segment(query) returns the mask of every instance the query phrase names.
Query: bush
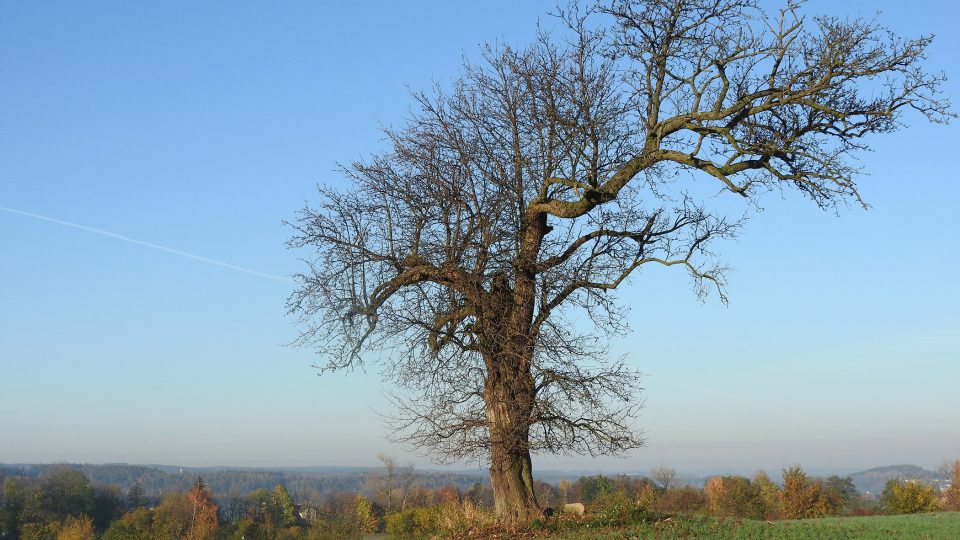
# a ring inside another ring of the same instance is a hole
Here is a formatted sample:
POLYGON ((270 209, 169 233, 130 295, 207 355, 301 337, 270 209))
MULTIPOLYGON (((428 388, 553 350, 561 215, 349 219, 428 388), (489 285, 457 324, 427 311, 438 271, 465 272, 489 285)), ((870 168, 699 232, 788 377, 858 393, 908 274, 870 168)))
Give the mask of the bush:
POLYGON ((653 509, 660 512, 690 514, 706 510, 707 500, 704 491, 700 489, 688 486, 677 488, 669 488, 654 502, 653 509))
POLYGON ((642 497, 638 501, 631 500, 624 489, 614 491, 597 496, 589 507, 588 521, 590 526, 604 527, 643 523, 654 520, 655 517, 650 508, 652 501, 642 497))
POLYGON ((931 512, 939 510, 939 502, 932 486, 916 481, 894 479, 887 482, 882 495, 882 499, 884 506, 889 512, 899 514, 907 514, 925 512, 931 512))
POLYGON ((438 531, 438 512, 436 508, 415 508, 386 515, 386 533, 401 539, 413 539, 422 538, 438 531))
POLYGON ((492 512, 488 510, 479 509, 468 498, 461 503, 450 502, 437 507, 437 529, 445 536, 455 537, 466 536, 472 532, 488 530, 495 525, 495 518, 492 512))

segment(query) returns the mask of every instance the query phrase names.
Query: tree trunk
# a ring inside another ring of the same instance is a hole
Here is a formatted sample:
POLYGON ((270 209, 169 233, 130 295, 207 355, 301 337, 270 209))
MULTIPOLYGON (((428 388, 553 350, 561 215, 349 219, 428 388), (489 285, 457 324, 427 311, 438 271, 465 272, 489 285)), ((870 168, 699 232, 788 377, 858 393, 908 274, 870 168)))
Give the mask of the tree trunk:
POLYGON ((493 445, 492 452, 490 471, 494 500, 494 510, 498 521, 505 523, 522 523, 539 514, 540 510, 533 488, 533 484, 530 455, 528 450, 510 450, 493 445))
MULTIPOLYGON (((502 523, 513 523, 524 522, 539 514, 540 510, 533 488, 532 469, 529 448, 529 421, 534 395, 533 381, 528 369, 515 365, 509 369, 489 375, 485 391, 490 438, 491 461, 490 470, 495 512, 498 521, 502 523)), ((501 359, 501 369, 509 362, 510 354, 501 359)))
POLYGON ((531 372, 535 338, 530 334, 536 297, 536 275, 533 269, 544 236, 548 228, 546 214, 531 214, 525 217, 527 222, 522 242, 517 272, 512 290, 506 276, 495 277, 491 286, 489 312, 492 316, 486 342, 489 346, 486 353, 487 378, 484 391, 490 440, 491 462, 490 470, 495 512, 498 521, 502 523, 521 523, 540 515, 540 508, 534 491, 529 441, 529 429, 536 395, 535 382, 531 372))

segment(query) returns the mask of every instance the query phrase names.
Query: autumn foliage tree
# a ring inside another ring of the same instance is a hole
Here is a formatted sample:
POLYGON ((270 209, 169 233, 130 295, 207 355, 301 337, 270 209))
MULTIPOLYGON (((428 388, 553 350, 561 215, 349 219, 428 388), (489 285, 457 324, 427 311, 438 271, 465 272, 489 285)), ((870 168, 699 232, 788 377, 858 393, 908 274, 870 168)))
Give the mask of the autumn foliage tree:
POLYGON ((886 484, 882 494, 882 501, 888 512, 898 514, 906 514, 936 511, 940 509, 938 497, 933 487, 926 483, 918 481, 898 479, 891 479, 886 484))
POLYGON ((193 516, 193 504, 187 496, 181 493, 165 495, 156 508, 150 513, 152 537, 158 540, 178 540, 184 538, 190 530, 193 516))
POLYGON ((384 376, 395 383, 400 439, 427 448, 442 461, 478 457, 489 460, 496 512, 501 520, 524 519, 540 512, 533 487, 531 453, 621 454, 644 443, 633 419, 640 404, 637 371, 608 356, 607 338, 625 331, 624 312, 613 294, 642 268, 657 265, 685 270, 699 293, 715 290, 724 299, 724 267, 710 252, 713 242, 737 234, 740 219, 727 217, 714 196, 718 190, 749 206, 766 192, 795 192, 825 209, 851 201, 862 204, 853 159, 865 146, 865 136, 899 130, 905 111, 916 111, 937 123, 948 119, 948 104, 938 97, 943 78, 920 67, 931 38, 902 39, 869 20, 803 16, 795 3, 770 15, 753 0, 614 0, 586 10, 574 6, 558 14, 560 30, 539 35, 528 48, 489 45, 480 63, 465 65, 463 75, 447 87, 415 95, 408 122, 385 133, 390 149, 344 168, 350 188, 321 187, 318 202, 300 213, 290 245, 313 250, 287 306, 303 323, 297 343, 316 349, 324 371, 349 369, 373 358, 382 362, 384 376), (712 180, 717 188, 704 193, 690 189, 694 175, 712 180))
POLYGON ((56 540, 93 540, 96 538, 93 520, 85 515, 81 515, 77 517, 71 517, 65 520, 64 524, 56 536, 56 540))
POLYGON ((211 537, 218 526, 218 507, 214 502, 211 494, 202 479, 198 477, 190 491, 186 495, 192 509, 190 521, 186 534, 183 538, 187 540, 203 540, 211 537))
POLYGON ((780 512, 780 518, 789 519, 816 518, 839 514, 845 503, 840 494, 829 488, 822 480, 809 478, 805 471, 799 466, 795 465, 783 470, 783 489, 779 492, 780 512))
POLYGON ((742 517, 758 519, 764 517, 764 509, 758 486, 751 482, 748 478, 740 476, 716 476, 708 479, 704 490, 706 498, 707 506, 711 514, 723 517, 742 517))
POLYGON ((372 505, 368 499, 362 495, 358 494, 354 500, 354 505, 355 527, 358 532, 362 534, 375 533, 378 527, 378 522, 377 518, 374 514, 372 505))

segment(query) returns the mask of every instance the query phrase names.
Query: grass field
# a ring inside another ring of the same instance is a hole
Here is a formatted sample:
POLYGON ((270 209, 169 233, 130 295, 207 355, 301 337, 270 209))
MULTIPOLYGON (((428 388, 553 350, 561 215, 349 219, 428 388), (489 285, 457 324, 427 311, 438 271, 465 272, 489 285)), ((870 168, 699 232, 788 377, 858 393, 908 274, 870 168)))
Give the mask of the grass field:
POLYGON ((775 539, 780 540, 821 539, 825 540, 842 539, 858 540, 917 539, 960 540, 960 512, 910 515, 834 518, 774 522, 690 517, 680 517, 658 522, 618 529, 600 529, 580 528, 549 537, 561 540, 626 540, 716 539, 720 540, 775 539))

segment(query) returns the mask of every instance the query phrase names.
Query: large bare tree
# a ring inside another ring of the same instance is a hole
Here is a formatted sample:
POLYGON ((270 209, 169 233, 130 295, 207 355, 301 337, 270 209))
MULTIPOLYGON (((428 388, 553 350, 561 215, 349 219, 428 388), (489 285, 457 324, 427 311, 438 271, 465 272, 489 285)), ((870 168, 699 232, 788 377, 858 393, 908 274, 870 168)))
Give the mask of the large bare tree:
POLYGON ((637 373, 620 359, 608 358, 608 339, 624 329, 623 313, 612 294, 644 265, 675 266, 689 273, 698 292, 723 291, 723 269, 708 250, 711 241, 736 234, 740 222, 707 205, 718 191, 732 193, 745 209, 766 191, 795 190, 823 208, 860 200, 852 157, 863 148, 866 135, 897 131, 904 111, 913 110, 938 123, 952 115, 938 92, 944 77, 925 72, 920 65, 932 38, 902 39, 865 19, 805 18, 792 3, 777 13, 766 14, 751 0, 620 0, 588 10, 573 8, 557 14, 562 30, 542 34, 524 50, 494 44, 451 85, 414 96, 414 110, 402 128, 386 130, 390 150, 344 168, 350 188, 321 187, 319 201, 301 212, 290 245, 311 250, 288 307, 303 323, 299 344, 316 348, 323 370, 349 369, 365 361, 377 361, 395 386, 400 437, 451 460, 480 456, 489 460, 497 516, 506 521, 523 519, 538 510, 531 473, 531 453, 620 454, 644 443, 632 420, 639 405, 637 373), (717 182, 709 197, 692 196, 691 177, 700 174, 717 182))

